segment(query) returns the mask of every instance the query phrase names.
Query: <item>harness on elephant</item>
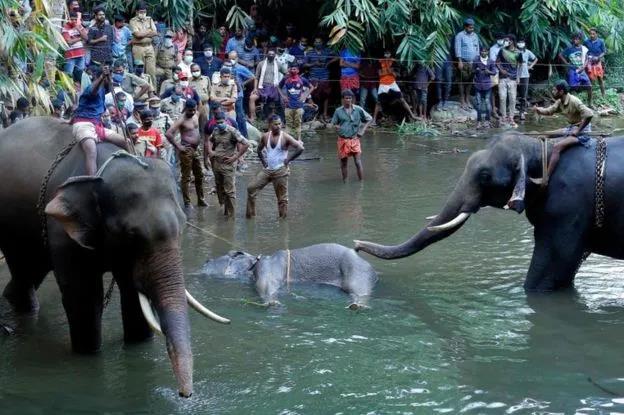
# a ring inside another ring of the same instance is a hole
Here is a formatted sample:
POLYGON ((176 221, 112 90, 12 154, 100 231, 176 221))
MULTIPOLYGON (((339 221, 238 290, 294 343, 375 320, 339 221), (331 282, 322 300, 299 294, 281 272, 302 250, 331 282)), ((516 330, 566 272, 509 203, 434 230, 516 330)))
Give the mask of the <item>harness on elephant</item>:
MULTIPOLYGON (((39 215, 42 233, 42 238, 45 250, 48 250, 49 246, 48 236, 47 217, 45 213, 45 198, 47 191, 49 180, 60 162, 62 161, 77 143, 77 141, 74 140, 61 149, 55 158, 43 179, 40 189, 38 200, 36 208, 39 215)), ((131 154, 124 150, 118 150, 111 154, 102 164, 96 173, 94 177, 100 177, 113 159, 120 157, 129 157, 137 161, 143 168, 147 168, 148 164, 143 161, 137 156, 131 154)), ((103 308, 106 308, 111 298, 114 286, 114 279, 113 277, 104 298, 103 308)))

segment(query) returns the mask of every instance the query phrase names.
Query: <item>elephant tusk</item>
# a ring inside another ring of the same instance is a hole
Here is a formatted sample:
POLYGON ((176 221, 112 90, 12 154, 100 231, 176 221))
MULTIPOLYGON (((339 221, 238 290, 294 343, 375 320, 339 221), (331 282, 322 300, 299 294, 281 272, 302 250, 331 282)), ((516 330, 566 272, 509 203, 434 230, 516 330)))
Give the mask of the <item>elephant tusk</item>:
POLYGON ((211 311, 204 306, 199 302, 186 290, 185 291, 187 300, 190 306, 202 315, 222 324, 229 324, 230 320, 226 318, 222 317, 211 311))
POLYGON ((439 215, 430 215, 432 216, 428 216, 424 219, 428 220, 432 220, 434 219, 439 215))
POLYGON ((427 228, 429 231, 436 232, 452 229, 466 221, 470 217, 470 213, 462 212, 456 217, 452 220, 448 222, 440 225, 432 226, 427 228))
POLYGON ((163 335, 162 330, 152 310, 151 305, 148 298, 143 294, 139 292, 138 294, 141 310, 148 324, 152 330, 161 335, 163 335))

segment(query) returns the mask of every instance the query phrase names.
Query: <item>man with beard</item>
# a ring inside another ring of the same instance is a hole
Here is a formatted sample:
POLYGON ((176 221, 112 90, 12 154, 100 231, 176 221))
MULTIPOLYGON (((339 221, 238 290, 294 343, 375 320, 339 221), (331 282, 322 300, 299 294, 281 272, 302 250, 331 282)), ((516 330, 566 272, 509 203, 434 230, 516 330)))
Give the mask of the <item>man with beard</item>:
POLYGON ((283 112, 278 87, 280 81, 283 77, 279 71, 279 65, 276 59, 276 54, 275 49, 269 49, 266 57, 263 61, 259 63, 256 69, 254 85, 254 89, 250 97, 249 103, 250 121, 254 122, 256 114, 256 102, 259 98, 263 104, 263 115, 267 120, 272 114, 272 106, 274 107, 274 111, 280 114, 283 112))
POLYGON ((90 28, 88 34, 88 43, 90 50, 90 56, 91 62, 101 65, 109 65, 112 61, 112 45, 114 38, 114 34, 112 26, 106 23, 106 18, 104 10, 101 6, 94 9, 95 25, 90 28))

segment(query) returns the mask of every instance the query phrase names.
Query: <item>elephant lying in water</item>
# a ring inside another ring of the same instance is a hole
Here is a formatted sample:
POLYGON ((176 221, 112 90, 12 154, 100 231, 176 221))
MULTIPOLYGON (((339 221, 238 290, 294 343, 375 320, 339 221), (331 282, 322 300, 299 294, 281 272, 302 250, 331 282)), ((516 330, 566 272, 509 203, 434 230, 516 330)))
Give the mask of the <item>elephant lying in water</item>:
POLYGON ((227 255, 208 261, 202 268, 202 273, 211 276, 218 276, 230 278, 248 278, 254 281, 259 295, 267 304, 275 303, 280 289, 293 283, 308 282, 325 284, 335 286, 350 294, 352 302, 350 308, 365 306, 374 286, 378 279, 375 271, 369 263, 358 256, 354 250, 335 243, 325 243, 302 248, 290 250, 280 250, 269 256, 261 255, 257 257, 240 251, 230 251, 227 255))
MULTIPOLYGON (((355 241, 355 249, 385 259, 402 258, 416 253, 429 245, 449 236, 459 229, 471 214, 475 213, 482 207, 511 208, 520 213, 526 208, 526 216, 534 228, 535 245, 531 262, 524 284, 526 291, 551 291, 571 286, 585 252, 593 252, 624 260, 624 191, 624 140, 620 137, 607 138, 607 158, 604 188, 604 226, 595 226, 596 141, 592 140, 589 149, 579 145, 564 151, 546 190, 541 189, 529 179, 542 177, 542 154, 540 140, 517 133, 507 133, 493 139, 485 149, 475 152, 469 159, 456 187, 439 214, 421 231, 400 245, 386 246, 364 241, 355 241)), ((552 146, 550 142, 547 154, 551 154, 552 146)))
POLYGON ((153 336, 151 328, 164 333, 173 370, 178 382, 180 396, 191 396, 193 384, 193 358, 191 350, 190 327, 187 314, 187 301, 205 315, 226 322, 198 304, 185 288, 179 243, 186 218, 180 207, 175 181, 167 164, 158 159, 141 159, 119 152, 119 148, 107 143, 97 145, 97 162, 100 170, 96 176, 85 176, 85 158, 80 146, 74 146, 58 164, 49 177, 46 188, 42 186, 57 155, 73 141, 71 125, 53 118, 35 117, 21 121, 0 133, 0 249, 5 256, 11 278, 3 293, 16 311, 31 313, 39 310, 36 290, 49 272, 53 271, 62 295, 62 302, 67 316, 73 351, 81 353, 95 353, 101 347, 101 319, 103 311, 103 273, 111 271, 119 289, 125 342, 143 341, 153 336), (152 305, 159 316, 160 326, 153 313, 152 305))

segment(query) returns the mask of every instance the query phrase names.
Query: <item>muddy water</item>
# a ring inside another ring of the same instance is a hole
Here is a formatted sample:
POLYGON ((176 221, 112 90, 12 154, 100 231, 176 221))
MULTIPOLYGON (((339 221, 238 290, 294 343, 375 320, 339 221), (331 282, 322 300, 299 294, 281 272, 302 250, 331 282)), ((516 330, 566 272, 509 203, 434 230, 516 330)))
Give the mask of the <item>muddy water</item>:
MULTIPOLYGON (((31 414, 55 413, 246 414, 338 414, 367 413, 390 414, 457 413, 601 413, 624 412, 624 266, 619 262, 593 255, 578 274, 575 294, 527 297, 521 288, 532 250, 532 230, 524 216, 487 208, 474 217, 458 233, 413 257, 394 261, 370 260, 382 276, 368 310, 357 313, 345 309, 349 297, 333 289, 311 286, 295 286, 279 298, 284 306, 267 310, 247 304, 244 300, 258 300, 252 288, 246 283, 206 279, 196 272, 207 258, 233 249, 228 244, 189 227, 185 233, 184 250, 188 288, 203 302, 234 321, 230 326, 217 325, 192 314, 195 361, 195 395, 189 400, 178 400, 162 337, 138 346, 123 345, 117 292, 104 315, 104 343, 102 353, 94 358, 70 354, 67 325, 54 279, 49 277, 39 291, 41 310, 38 318, 13 318, 1 303, 2 320, 17 326, 16 336, 0 336, 0 413, 31 414)), ((330 241, 349 245, 354 238, 392 243, 403 241, 425 224, 425 217, 437 213, 457 180, 470 153, 484 146, 484 138, 446 137, 403 137, 381 132, 368 134, 363 141, 366 182, 340 183, 333 135, 315 135, 306 139, 306 157, 319 159, 293 163, 290 185, 290 219, 277 221, 276 204, 270 186, 260 196, 257 220, 243 220, 245 185, 257 166, 238 179, 238 220, 226 224, 217 210, 214 196, 209 208, 192 211, 189 221, 254 254, 330 241), (455 148, 469 150, 464 153, 438 154, 455 148)), ((4 285, 9 275, 5 265, 0 265, 0 285, 4 285)), ((613 120, 599 127, 612 129, 613 120)), ((530 128, 548 127, 543 123, 530 128)))

